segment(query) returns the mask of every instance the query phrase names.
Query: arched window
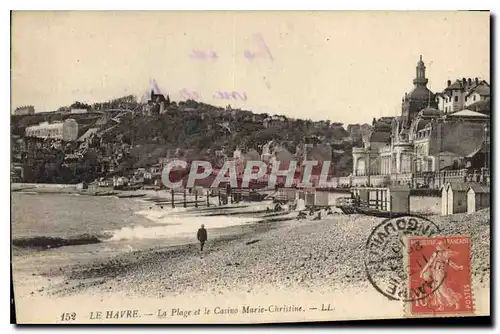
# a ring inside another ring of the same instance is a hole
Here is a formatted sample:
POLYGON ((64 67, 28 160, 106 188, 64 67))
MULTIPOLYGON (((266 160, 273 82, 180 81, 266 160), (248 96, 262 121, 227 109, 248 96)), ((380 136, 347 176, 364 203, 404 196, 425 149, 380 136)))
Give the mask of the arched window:
POLYGON ((361 175, 359 176, 366 175, 366 163, 364 158, 358 158, 357 164, 356 175, 361 175))

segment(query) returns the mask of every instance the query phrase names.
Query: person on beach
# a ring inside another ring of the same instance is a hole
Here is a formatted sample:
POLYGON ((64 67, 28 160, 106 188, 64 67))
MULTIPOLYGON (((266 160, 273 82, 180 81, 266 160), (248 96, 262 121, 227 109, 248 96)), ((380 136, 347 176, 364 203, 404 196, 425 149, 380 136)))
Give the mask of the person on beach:
POLYGON ((200 229, 198 230, 197 235, 197 239, 199 240, 200 244, 200 251, 203 251, 204 244, 207 240, 207 232, 204 226, 204 224, 202 224, 200 229))

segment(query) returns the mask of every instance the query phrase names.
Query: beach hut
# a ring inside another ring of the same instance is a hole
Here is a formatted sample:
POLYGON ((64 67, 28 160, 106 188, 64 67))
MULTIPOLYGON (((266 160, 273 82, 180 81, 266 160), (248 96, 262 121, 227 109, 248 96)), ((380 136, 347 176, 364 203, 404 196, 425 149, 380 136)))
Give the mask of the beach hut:
POLYGON ((468 185, 464 183, 448 183, 441 189, 442 196, 442 215, 448 215, 458 213, 463 213, 467 212, 467 197, 468 185), (446 192, 442 189, 445 188, 446 192), (443 199, 444 195, 445 199, 443 199))
POLYGON ((329 193, 324 191, 316 191, 315 194, 315 205, 321 207, 325 207, 329 206, 329 193))
POLYGON ((490 207, 490 187, 482 185, 478 183, 471 183, 468 188, 467 195, 467 213, 471 213, 475 212, 484 208, 490 207))
POLYGON ((314 206, 317 207, 325 207, 329 205, 329 196, 328 192, 317 191, 314 189, 309 190, 305 191, 305 206, 308 207, 314 206))
POLYGON ((305 203, 306 207, 313 206, 315 205, 315 191, 313 190, 307 190, 309 191, 305 191, 305 203))
POLYGON ((304 200, 305 202, 306 192, 303 190, 302 190, 298 192, 298 199, 304 200))
POLYGON ((388 190, 390 201, 390 212, 410 212, 410 188, 405 185, 403 186, 393 186, 388 188, 388 190))
POLYGON ((289 201, 295 201, 297 198, 297 190, 292 188, 283 188, 278 190, 278 194, 276 195, 276 199, 288 202, 289 201))

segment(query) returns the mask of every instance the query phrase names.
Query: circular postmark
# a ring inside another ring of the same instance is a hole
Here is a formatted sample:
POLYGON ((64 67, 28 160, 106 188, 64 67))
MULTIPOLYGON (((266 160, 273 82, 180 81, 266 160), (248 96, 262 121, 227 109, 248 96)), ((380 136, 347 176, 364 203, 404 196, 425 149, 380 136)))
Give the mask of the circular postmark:
POLYGON ((410 280, 416 275, 415 268, 410 267, 408 261, 408 254, 419 251, 421 245, 417 242, 409 243, 407 237, 415 236, 430 237, 437 235, 441 232, 440 228, 433 222, 427 218, 418 215, 408 214, 408 215, 384 220, 373 229, 366 243, 364 260, 367 277, 370 282, 376 290, 391 300, 414 301, 418 299, 425 298, 438 288, 442 282, 435 282, 423 279, 417 289, 410 288, 410 280))

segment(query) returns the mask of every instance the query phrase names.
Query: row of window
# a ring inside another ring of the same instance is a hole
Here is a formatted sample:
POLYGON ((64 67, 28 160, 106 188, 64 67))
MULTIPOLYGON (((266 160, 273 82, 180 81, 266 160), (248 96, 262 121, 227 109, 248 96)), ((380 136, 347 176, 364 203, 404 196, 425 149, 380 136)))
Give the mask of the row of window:
MULTIPOLYGON (((415 135, 414 141, 415 140, 422 139, 427 137, 430 136, 431 131, 430 129, 427 129, 423 130, 419 130, 415 135)), ((447 108, 448 107, 444 108, 447 109, 447 108)))
MULTIPOLYGON (((448 97, 447 95, 446 100, 446 102, 450 102, 452 101, 452 97, 448 97)), ((454 101, 457 102, 458 102, 458 96, 454 96, 454 101)))
MULTIPOLYGON (((447 95, 446 100, 446 102, 450 102, 452 101, 452 97, 448 97, 447 95)), ((457 102, 458 102, 458 95, 454 96, 454 101, 457 102)), ((473 95, 472 98, 473 101, 476 101, 476 95, 473 95)), ((466 95, 465 99, 466 103, 468 101, 468 97, 466 95)))
POLYGON ((60 128, 54 128, 52 129, 27 129, 27 134, 28 136, 41 137, 61 137, 62 135, 62 129, 60 128))

